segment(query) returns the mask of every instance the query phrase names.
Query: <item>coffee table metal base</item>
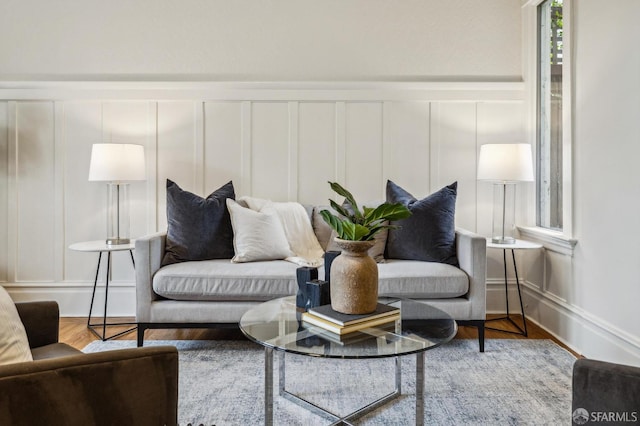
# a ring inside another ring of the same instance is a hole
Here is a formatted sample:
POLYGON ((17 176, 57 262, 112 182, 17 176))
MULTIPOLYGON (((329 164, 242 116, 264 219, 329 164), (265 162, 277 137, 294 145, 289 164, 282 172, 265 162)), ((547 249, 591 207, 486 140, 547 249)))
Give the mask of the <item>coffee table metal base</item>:
MULTIPOLYGON (((393 400, 401 395, 401 362, 400 357, 395 357, 395 389, 390 393, 345 416, 341 416, 331 412, 305 399, 286 390, 285 383, 286 373, 285 352, 280 354, 279 371, 279 395, 292 402, 332 421, 331 425, 352 425, 351 421, 358 419, 379 407, 393 400)), ((265 346, 265 425, 273 425, 273 349, 265 346)), ((418 352, 416 358, 416 425, 422 426, 424 422, 424 352, 418 352)))

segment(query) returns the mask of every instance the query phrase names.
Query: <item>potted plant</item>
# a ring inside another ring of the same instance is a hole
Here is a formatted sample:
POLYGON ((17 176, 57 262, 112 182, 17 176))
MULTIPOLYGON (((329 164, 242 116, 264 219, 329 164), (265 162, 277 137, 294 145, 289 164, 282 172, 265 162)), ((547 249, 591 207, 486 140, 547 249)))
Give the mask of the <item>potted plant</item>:
POLYGON ((330 274, 330 288, 332 309, 347 314, 365 314, 373 312, 377 308, 378 285, 378 271, 376 262, 368 255, 368 250, 375 244, 374 239, 375 235, 384 229, 395 228, 387 222, 408 218, 412 214, 405 206, 399 203, 392 204, 386 202, 374 208, 363 206, 362 211, 351 193, 339 184, 335 182, 329 182, 331 189, 339 195, 345 197, 345 202, 341 205, 330 199, 330 205, 339 215, 334 214, 326 209, 320 212, 321 216, 337 234, 335 241, 343 252, 332 263, 330 274))

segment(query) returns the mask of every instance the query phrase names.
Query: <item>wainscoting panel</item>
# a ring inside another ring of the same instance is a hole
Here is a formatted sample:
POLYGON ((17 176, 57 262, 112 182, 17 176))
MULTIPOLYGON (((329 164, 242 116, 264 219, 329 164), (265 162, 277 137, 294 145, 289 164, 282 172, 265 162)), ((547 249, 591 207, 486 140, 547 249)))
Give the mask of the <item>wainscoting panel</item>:
POLYGON ((197 166, 203 159, 201 147, 196 138, 196 109, 203 106, 200 102, 157 102, 157 191, 158 195, 157 206, 158 230, 166 230, 166 180, 170 179, 179 185, 184 190, 203 195, 201 177, 197 175, 197 166))
POLYGON ((254 102, 251 109, 251 188, 247 195, 279 201, 289 201, 289 183, 292 170, 289 158, 290 144, 297 141, 290 141, 289 128, 289 105, 285 102, 254 102))
POLYGON ((15 270, 13 278, 16 282, 52 282, 54 278, 54 246, 56 225, 52 209, 55 205, 55 188, 54 184, 55 172, 54 137, 55 132, 54 121, 54 103, 49 101, 19 102, 15 112, 16 132, 11 134, 9 144, 10 166, 12 167, 9 206, 11 218, 9 226, 9 243, 15 250, 15 270))
POLYGON ((243 169, 242 156, 242 131, 243 127, 242 106, 241 102, 205 102, 204 107, 204 138, 205 142, 204 155, 204 177, 205 187, 202 196, 206 196, 228 182, 232 181, 237 194, 240 195, 244 194, 242 186, 243 169))
POLYGON ((65 168, 64 179, 64 239, 62 248, 65 252, 64 271, 64 280, 71 282, 85 282, 95 271, 97 255, 74 251, 67 248, 70 244, 83 241, 103 239, 106 233, 106 220, 105 209, 107 201, 107 191, 105 182, 88 182, 89 166, 92 144, 102 142, 102 103, 97 101, 84 101, 82 102, 65 102, 63 117, 56 117, 56 123, 64 129, 63 151, 65 168))
POLYGON ((297 200, 302 203, 328 205, 328 198, 333 198, 335 194, 330 189, 328 181, 337 181, 337 165, 336 158, 337 154, 336 121, 336 103, 322 102, 301 102, 298 106, 298 167, 297 200))
POLYGON ((547 250, 545 258, 545 276, 543 292, 548 294, 560 301, 574 303, 579 302, 577 298, 579 295, 578 290, 570 284, 573 283, 572 264, 570 258, 562 254, 547 250))
POLYGON ((430 102, 384 102, 383 143, 383 186, 388 178, 404 188, 418 198, 428 195, 430 191, 430 178, 429 174, 430 154, 430 102))
POLYGON ((9 249, 8 238, 8 172, 7 167, 9 163, 8 152, 8 148, 9 130, 8 125, 9 121, 8 110, 8 102, 0 102, 0 282, 6 283, 8 279, 7 275, 8 265, 8 253, 9 249))
POLYGON ((349 189, 355 196, 363 202, 383 199, 383 190, 384 180, 382 164, 382 102, 348 102, 346 106, 345 153, 345 179, 343 185, 349 189))
MULTIPOLYGON (((514 140, 521 129, 522 87, 514 84, 458 86, 447 84, 416 87, 400 84, 361 86, 340 85, 326 89, 321 84, 304 90, 283 84, 266 87, 205 86, 199 99, 196 90, 176 88, 164 91, 161 85, 138 91, 133 83, 128 90, 88 84, 81 93, 71 85, 44 86, 36 91, 11 89, 19 101, 0 94, 0 131, 0 248, 0 278, 18 299, 60 299, 63 315, 74 315, 86 312, 98 254, 73 252, 67 247, 74 242, 103 239, 106 231, 106 183, 88 181, 91 144, 100 142, 133 143, 145 145, 147 181, 131 183, 131 234, 135 237, 166 229, 166 178, 174 180, 183 188, 204 197, 232 179, 238 196, 249 195, 282 201, 293 200, 311 204, 326 204, 328 198, 336 198, 326 181, 340 181, 363 202, 384 199, 386 181, 390 178, 419 198, 458 180, 457 226, 485 233, 490 228, 491 196, 485 207, 481 184, 475 180, 478 145, 483 142, 514 140)), ((114 295, 112 313, 129 314, 127 298, 133 296, 134 272, 127 252, 114 255, 113 281, 114 295)), ((500 257, 490 260, 489 279, 501 279, 500 257)), ((99 282, 103 284, 103 268, 99 282)))
POLYGON ((447 102, 436 102, 431 105, 432 120, 431 179, 430 193, 438 190, 456 181, 458 182, 458 194, 456 202, 456 226, 475 231, 478 218, 476 212, 476 165, 477 161, 476 112, 476 103, 466 102, 461 103, 447 102))

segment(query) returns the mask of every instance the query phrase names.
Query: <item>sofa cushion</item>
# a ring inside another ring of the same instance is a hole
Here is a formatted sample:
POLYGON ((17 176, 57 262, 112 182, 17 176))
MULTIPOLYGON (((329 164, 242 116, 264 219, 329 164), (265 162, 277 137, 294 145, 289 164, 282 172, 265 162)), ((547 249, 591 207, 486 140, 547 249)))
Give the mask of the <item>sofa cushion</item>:
POLYGON ((269 200, 245 196, 240 199, 246 203, 250 209, 263 213, 275 213, 281 223, 292 254, 287 260, 301 266, 316 267, 322 265, 324 252, 317 239, 312 227, 308 212, 301 203, 293 202, 274 202, 269 200))
POLYGON ((272 210, 262 212, 253 210, 238 203, 228 198, 227 205, 230 214, 233 231, 233 244, 235 254, 231 261, 235 263, 284 259, 292 255, 285 233, 284 229, 276 211, 272 210))
POLYGON ((15 305, 7 291, 0 285, 0 365, 29 361, 33 361, 26 332, 15 305))
POLYGON ((452 265, 440 263, 408 260, 387 259, 386 263, 378 265, 379 275, 379 296, 391 296, 420 299, 439 299, 459 297, 466 294, 469 289, 469 279, 466 273, 457 267, 452 265))
POLYGON ((229 182, 209 195, 206 199, 182 189, 174 182, 167 178, 167 219, 168 223, 165 253, 163 260, 163 265, 186 261, 214 259, 230 259, 233 255, 233 233, 229 215, 225 202, 226 198, 234 199, 235 195, 232 182, 229 182))
POLYGON ((455 205, 457 193, 457 181, 422 199, 419 200, 402 188, 391 181, 387 181, 387 201, 391 203, 400 203, 404 205, 411 211, 412 215, 408 218, 391 222, 399 228, 389 230, 386 248, 386 258, 411 260, 420 260, 430 262, 439 262, 454 265, 458 265, 455 242, 455 205))
POLYGON ((327 205, 317 206, 313 207, 312 220, 312 224, 314 232, 323 250, 328 251, 327 248, 332 237, 332 229, 328 223, 326 223, 320 214, 320 211, 325 210, 331 210, 331 207, 327 205))
POLYGON ((187 262, 169 265, 162 268, 156 273, 153 279, 153 288, 156 293, 164 297, 175 300, 226 301, 264 301, 279 297, 293 295, 297 293, 296 272, 297 265, 290 262, 279 260, 244 263, 232 263, 228 260, 221 259, 196 262, 187 262))
MULTIPOLYGON (((284 261, 266 261, 235 264, 225 260, 209 260, 197 262, 187 262, 165 266, 156 273, 153 279, 153 288, 156 293, 169 299, 178 300, 223 301, 264 301, 297 293, 296 273, 297 265, 284 261)), ((468 292, 469 280, 465 272, 454 266, 438 263, 402 260, 388 260, 386 264, 379 264, 379 295, 384 296, 394 296, 421 299, 437 299, 458 297, 468 292)), ((323 276, 324 272, 320 267, 318 276, 323 276)))

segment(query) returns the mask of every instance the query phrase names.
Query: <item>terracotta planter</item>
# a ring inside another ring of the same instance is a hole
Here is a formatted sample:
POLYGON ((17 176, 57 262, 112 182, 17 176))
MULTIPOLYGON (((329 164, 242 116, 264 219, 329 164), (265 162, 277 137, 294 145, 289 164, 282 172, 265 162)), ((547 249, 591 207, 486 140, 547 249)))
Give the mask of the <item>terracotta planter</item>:
POLYGON ((336 238, 335 240, 343 252, 332 263, 330 274, 330 288, 332 309, 345 314, 367 314, 376 310, 378 296, 378 268, 376 263, 368 254, 368 250, 374 245, 374 241, 349 241, 336 238))

